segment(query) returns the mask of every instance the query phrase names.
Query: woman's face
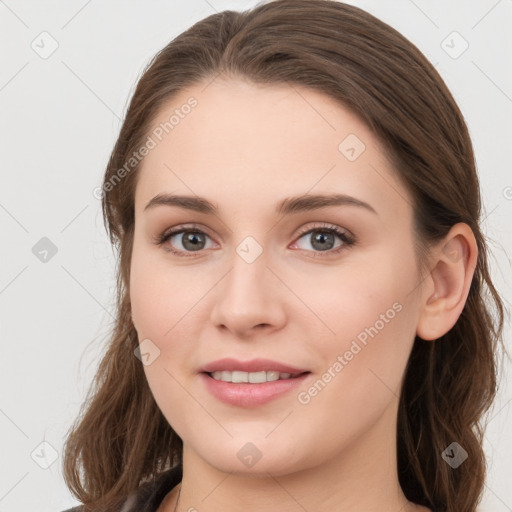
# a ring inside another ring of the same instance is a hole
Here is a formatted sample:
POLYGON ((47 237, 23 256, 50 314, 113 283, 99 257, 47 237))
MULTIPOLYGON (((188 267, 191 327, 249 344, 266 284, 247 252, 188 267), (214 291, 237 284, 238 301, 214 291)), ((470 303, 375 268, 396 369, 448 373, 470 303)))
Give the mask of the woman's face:
POLYGON ((184 443, 185 452, 222 471, 282 474, 312 467, 358 450, 370 457, 389 452, 395 441, 396 413, 402 378, 415 336, 419 313, 419 278, 414 251, 411 202, 368 128, 355 116, 324 94, 296 86, 261 86, 233 79, 192 86, 168 102, 154 123, 134 196, 136 217, 130 283, 133 319, 139 338, 146 376, 158 406, 184 443), (257 382, 219 382, 203 370, 219 370, 216 376, 257 382), (171 230, 179 231, 159 245, 154 241, 171 230), (272 379, 289 373, 307 372, 296 378, 272 379), (249 367, 242 364, 257 359, 269 360, 249 367), (216 362, 229 357, 242 365, 216 362), (189 200, 172 201, 170 196, 187 196, 189 200), (201 206, 207 200, 214 210, 201 206))

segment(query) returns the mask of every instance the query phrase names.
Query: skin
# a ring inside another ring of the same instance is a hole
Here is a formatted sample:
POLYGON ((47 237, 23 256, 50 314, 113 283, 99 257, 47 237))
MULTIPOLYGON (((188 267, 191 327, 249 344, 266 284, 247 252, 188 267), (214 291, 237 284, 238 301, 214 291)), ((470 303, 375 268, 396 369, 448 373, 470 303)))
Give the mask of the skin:
MULTIPOLYGON (((462 311, 476 263, 476 245, 470 228, 458 223, 439 244, 432 247, 429 273, 421 276, 413 246, 413 213, 410 197, 385 158, 375 136, 357 117, 327 96, 309 89, 284 85, 259 86, 237 78, 219 79, 187 88, 167 103, 153 122, 156 127, 193 95, 199 104, 144 158, 135 193, 135 229, 130 282, 133 321, 141 341, 150 338, 161 354, 144 369, 155 400, 167 420, 184 442, 184 473, 178 510, 244 511, 428 511, 407 501, 397 479, 395 437, 398 399, 405 368, 416 334, 426 340, 436 339, 452 327, 462 311), (241 408, 220 402, 208 392, 197 372, 203 364, 224 357, 246 360, 258 357, 274 359, 312 372, 302 387, 259 407, 241 408), (402 308, 307 405, 299 402, 296 393, 308 390, 349 347, 356 336, 398 302, 402 308), (371 205, 375 213, 352 204, 279 216, 274 205, 288 196, 335 193, 350 195, 371 205), (204 246, 190 257, 171 254, 165 246, 188 253, 181 233, 159 247, 153 239, 173 226, 195 223, 206 235, 204 246), (144 211, 147 203, 160 192, 206 197, 220 208, 215 216, 165 204, 144 211), (299 229, 317 228, 320 222, 351 232, 357 243, 333 253, 343 242, 336 236, 326 252, 314 247, 310 233, 299 235, 299 229), (349 161, 337 148, 347 134, 355 134, 367 147, 355 161, 349 161), (250 264, 236 253, 236 248, 248 235, 255 239, 264 252, 250 264), (263 454, 260 460, 248 469, 236 454, 249 441, 263 454)), ((163 501, 159 512, 174 511, 177 487, 163 501)))

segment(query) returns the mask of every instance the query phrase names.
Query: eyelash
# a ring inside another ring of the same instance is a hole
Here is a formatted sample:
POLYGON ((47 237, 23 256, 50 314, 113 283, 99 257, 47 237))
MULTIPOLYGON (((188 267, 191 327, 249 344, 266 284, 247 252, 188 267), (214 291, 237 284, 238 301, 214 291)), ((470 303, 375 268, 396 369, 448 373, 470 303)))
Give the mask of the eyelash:
MULTIPOLYGON (((326 251, 306 251, 313 252, 314 257, 326 257, 324 253, 330 256, 337 254, 343 250, 348 249, 356 243, 355 238, 346 231, 339 228, 333 225, 327 224, 321 224, 321 225, 310 227, 299 232, 296 239, 298 240, 307 234, 317 231, 325 233, 331 233, 338 236, 343 243, 338 248, 326 251)), ((177 234, 189 232, 203 234, 211 238, 209 235, 197 226, 193 224, 185 227, 180 225, 169 231, 164 232, 155 238, 154 243, 159 246, 163 246, 171 237, 177 234)), ((181 251, 165 246, 164 250, 181 257, 196 257, 193 251, 181 251)), ((200 253, 202 250, 194 251, 200 253)))

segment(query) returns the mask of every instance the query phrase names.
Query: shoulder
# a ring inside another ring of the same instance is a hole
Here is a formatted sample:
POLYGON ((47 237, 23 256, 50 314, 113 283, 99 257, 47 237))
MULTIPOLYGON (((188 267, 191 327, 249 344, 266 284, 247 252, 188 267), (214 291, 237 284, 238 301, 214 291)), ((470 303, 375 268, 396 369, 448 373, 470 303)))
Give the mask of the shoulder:
MULTIPOLYGON (((123 507, 121 512, 152 512, 156 511, 168 492, 180 482, 182 477, 182 466, 177 466, 157 475, 152 479, 141 484, 138 489, 131 494, 127 499, 123 507)), ((84 512, 83 504, 63 511, 61 512, 84 512)))

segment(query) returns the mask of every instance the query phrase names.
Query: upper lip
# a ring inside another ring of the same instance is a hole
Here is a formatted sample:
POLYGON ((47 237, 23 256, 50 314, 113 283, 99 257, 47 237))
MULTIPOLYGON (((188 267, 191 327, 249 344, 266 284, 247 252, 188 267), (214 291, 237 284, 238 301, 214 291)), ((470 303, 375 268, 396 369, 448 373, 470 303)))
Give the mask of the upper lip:
POLYGON ((277 371, 281 373, 288 373, 293 375, 297 375, 309 371, 307 370, 298 368, 272 360, 259 358, 246 361, 242 361, 231 358, 224 358, 208 363, 201 368, 200 367, 200 372, 211 373, 217 371, 241 371, 248 372, 271 371, 277 371))

